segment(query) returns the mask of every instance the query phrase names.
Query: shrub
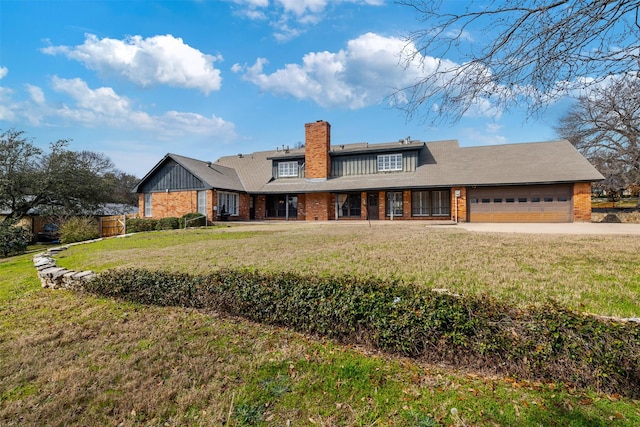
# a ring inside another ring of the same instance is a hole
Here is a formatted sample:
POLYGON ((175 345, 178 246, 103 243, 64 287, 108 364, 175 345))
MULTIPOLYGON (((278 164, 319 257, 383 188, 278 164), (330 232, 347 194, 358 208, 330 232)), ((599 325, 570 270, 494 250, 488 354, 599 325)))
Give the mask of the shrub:
POLYGON ((147 218, 128 218, 125 224, 127 233, 143 232, 147 231, 151 231, 155 230, 157 226, 158 220, 147 218))
POLYGON ((63 243, 71 243, 95 239, 100 237, 97 221, 91 217, 73 217, 64 222, 63 226, 59 229, 60 235, 60 241, 63 243))
POLYGON ((180 228, 197 227, 207 226, 207 220, 205 216, 197 212, 192 213, 188 213, 184 215, 180 218, 180 228))
POLYGON ((292 328, 301 332, 326 336, 346 343, 367 345, 385 351, 453 365, 493 370, 522 378, 565 382, 609 392, 640 396, 640 330, 636 324, 606 321, 574 312, 551 303, 545 306, 520 309, 486 296, 463 297, 438 293, 394 282, 384 283, 351 277, 313 277, 289 273, 273 274, 231 270, 219 271, 207 276, 140 270, 117 270, 106 272, 87 284, 86 290, 103 295, 149 304, 166 305, 211 309, 265 323, 292 328))
POLYGON ((23 227, 16 225, 15 221, 5 220, 0 221, 0 257, 6 257, 18 254, 24 253, 33 236, 28 230, 23 227))
POLYGON ((167 218, 162 218, 157 221, 156 230, 165 230, 178 229, 179 227, 179 218, 175 217, 165 217, 167 218))

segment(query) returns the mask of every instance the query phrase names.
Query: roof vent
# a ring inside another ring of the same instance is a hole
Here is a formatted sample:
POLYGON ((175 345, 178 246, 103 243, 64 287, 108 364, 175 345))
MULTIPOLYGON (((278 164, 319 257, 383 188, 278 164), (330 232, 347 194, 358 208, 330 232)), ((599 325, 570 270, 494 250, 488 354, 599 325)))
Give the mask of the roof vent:
POLYGON ((211 167, 212 163, 211 161, 208 161, 207 164, 208 167, 211 167))
POLYGON ((243 154, 241 153, 239 153, 238 156, 238 158, 243 158, 243 154))

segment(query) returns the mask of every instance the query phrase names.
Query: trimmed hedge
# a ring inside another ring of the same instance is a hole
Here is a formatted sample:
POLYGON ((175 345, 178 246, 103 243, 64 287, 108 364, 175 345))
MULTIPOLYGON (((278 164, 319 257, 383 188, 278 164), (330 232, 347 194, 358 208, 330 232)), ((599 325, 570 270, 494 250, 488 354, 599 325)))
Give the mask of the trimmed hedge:
POLYGON ((179 218, 175 217, 164 217, 166 218, 162 218, 157 221, 156 230, 165 230, 178 229, 179 227, 179 218))
POLYGON ((634 323, 607 321, 571 311, 552 303, 542 307, 516 308, 487 296, 457 296, 429 291, 395 282, 384 283, 351 277, 314 277, 287 273, 275 274, 230 270, 221 271, 205 276, 128 269, 108 271, 86 285, 87 292, 149 304, 211 309, 259 322, 292 328, 301 332, 326 336, 346 343, 367 345, 384 351, 462 367, 491 370, 525 379, 557 381, 606 392, 619 393, 634 397, 640 397, 640 326, 634 323))
POLYGON ((126 221, 126 229, 127 233, 143 232, 156 230, 156 228, 158 225, 158 220, 153 219, 149 218, 127 218, 126 221))
POLYGON ((186 228, 193 227, 201 227, 207 225, 207 218, 199 212, 195 212, 191 213, 188 213, 180 217, 180 221, 179 228, 185 228, 186 223, 186 228))

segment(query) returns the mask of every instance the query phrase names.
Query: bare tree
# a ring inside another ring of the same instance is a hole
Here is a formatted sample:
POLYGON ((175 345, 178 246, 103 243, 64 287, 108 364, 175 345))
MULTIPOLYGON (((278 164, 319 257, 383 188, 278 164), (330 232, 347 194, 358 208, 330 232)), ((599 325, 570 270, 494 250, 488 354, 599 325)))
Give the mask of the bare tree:
POLYGON ((398 4, 413 7, 424 24, 424 29, 409 33, 405 55, 408 64, 420 63, 424 73, 413 85, 397 89, 395 96, 398 103, 411 117, 424 114, 424 119, 457 121, 471 108, 488 104, 496 108, 507 110, 515 106, 526 106, 531 114, 538 112, 551 101, 565 95, 570 91, 595 85, 609 76, 638 71, 640 58, 640 0, 531 0, 448 2, 440 0, 397 0, 398 4), (449 12, 453 7, 465 8, 459 12, 449 12))
POLYGON ((561 118, 556 130, 560 136, 569 140, 593 163, 606 178, 602 185, 609 195, 613 195, 640 183, 640 79, 634 76, 628 75, 613 79, 579 97, 571 109, 561 118))

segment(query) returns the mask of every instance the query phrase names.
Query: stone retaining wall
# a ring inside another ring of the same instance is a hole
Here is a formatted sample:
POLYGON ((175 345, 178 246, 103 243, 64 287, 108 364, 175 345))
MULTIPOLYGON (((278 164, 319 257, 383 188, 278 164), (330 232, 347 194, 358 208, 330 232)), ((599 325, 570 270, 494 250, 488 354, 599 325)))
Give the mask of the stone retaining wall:
POLYGON ((57 247, 35 255, 33 261, 43 288, 56 289, 81 289, 84 283, 92 279, 96 274, 91 271, 75 271, 64 268, 58 267, 54 257, 58 253, 67 249, 67 247, 57 247))

